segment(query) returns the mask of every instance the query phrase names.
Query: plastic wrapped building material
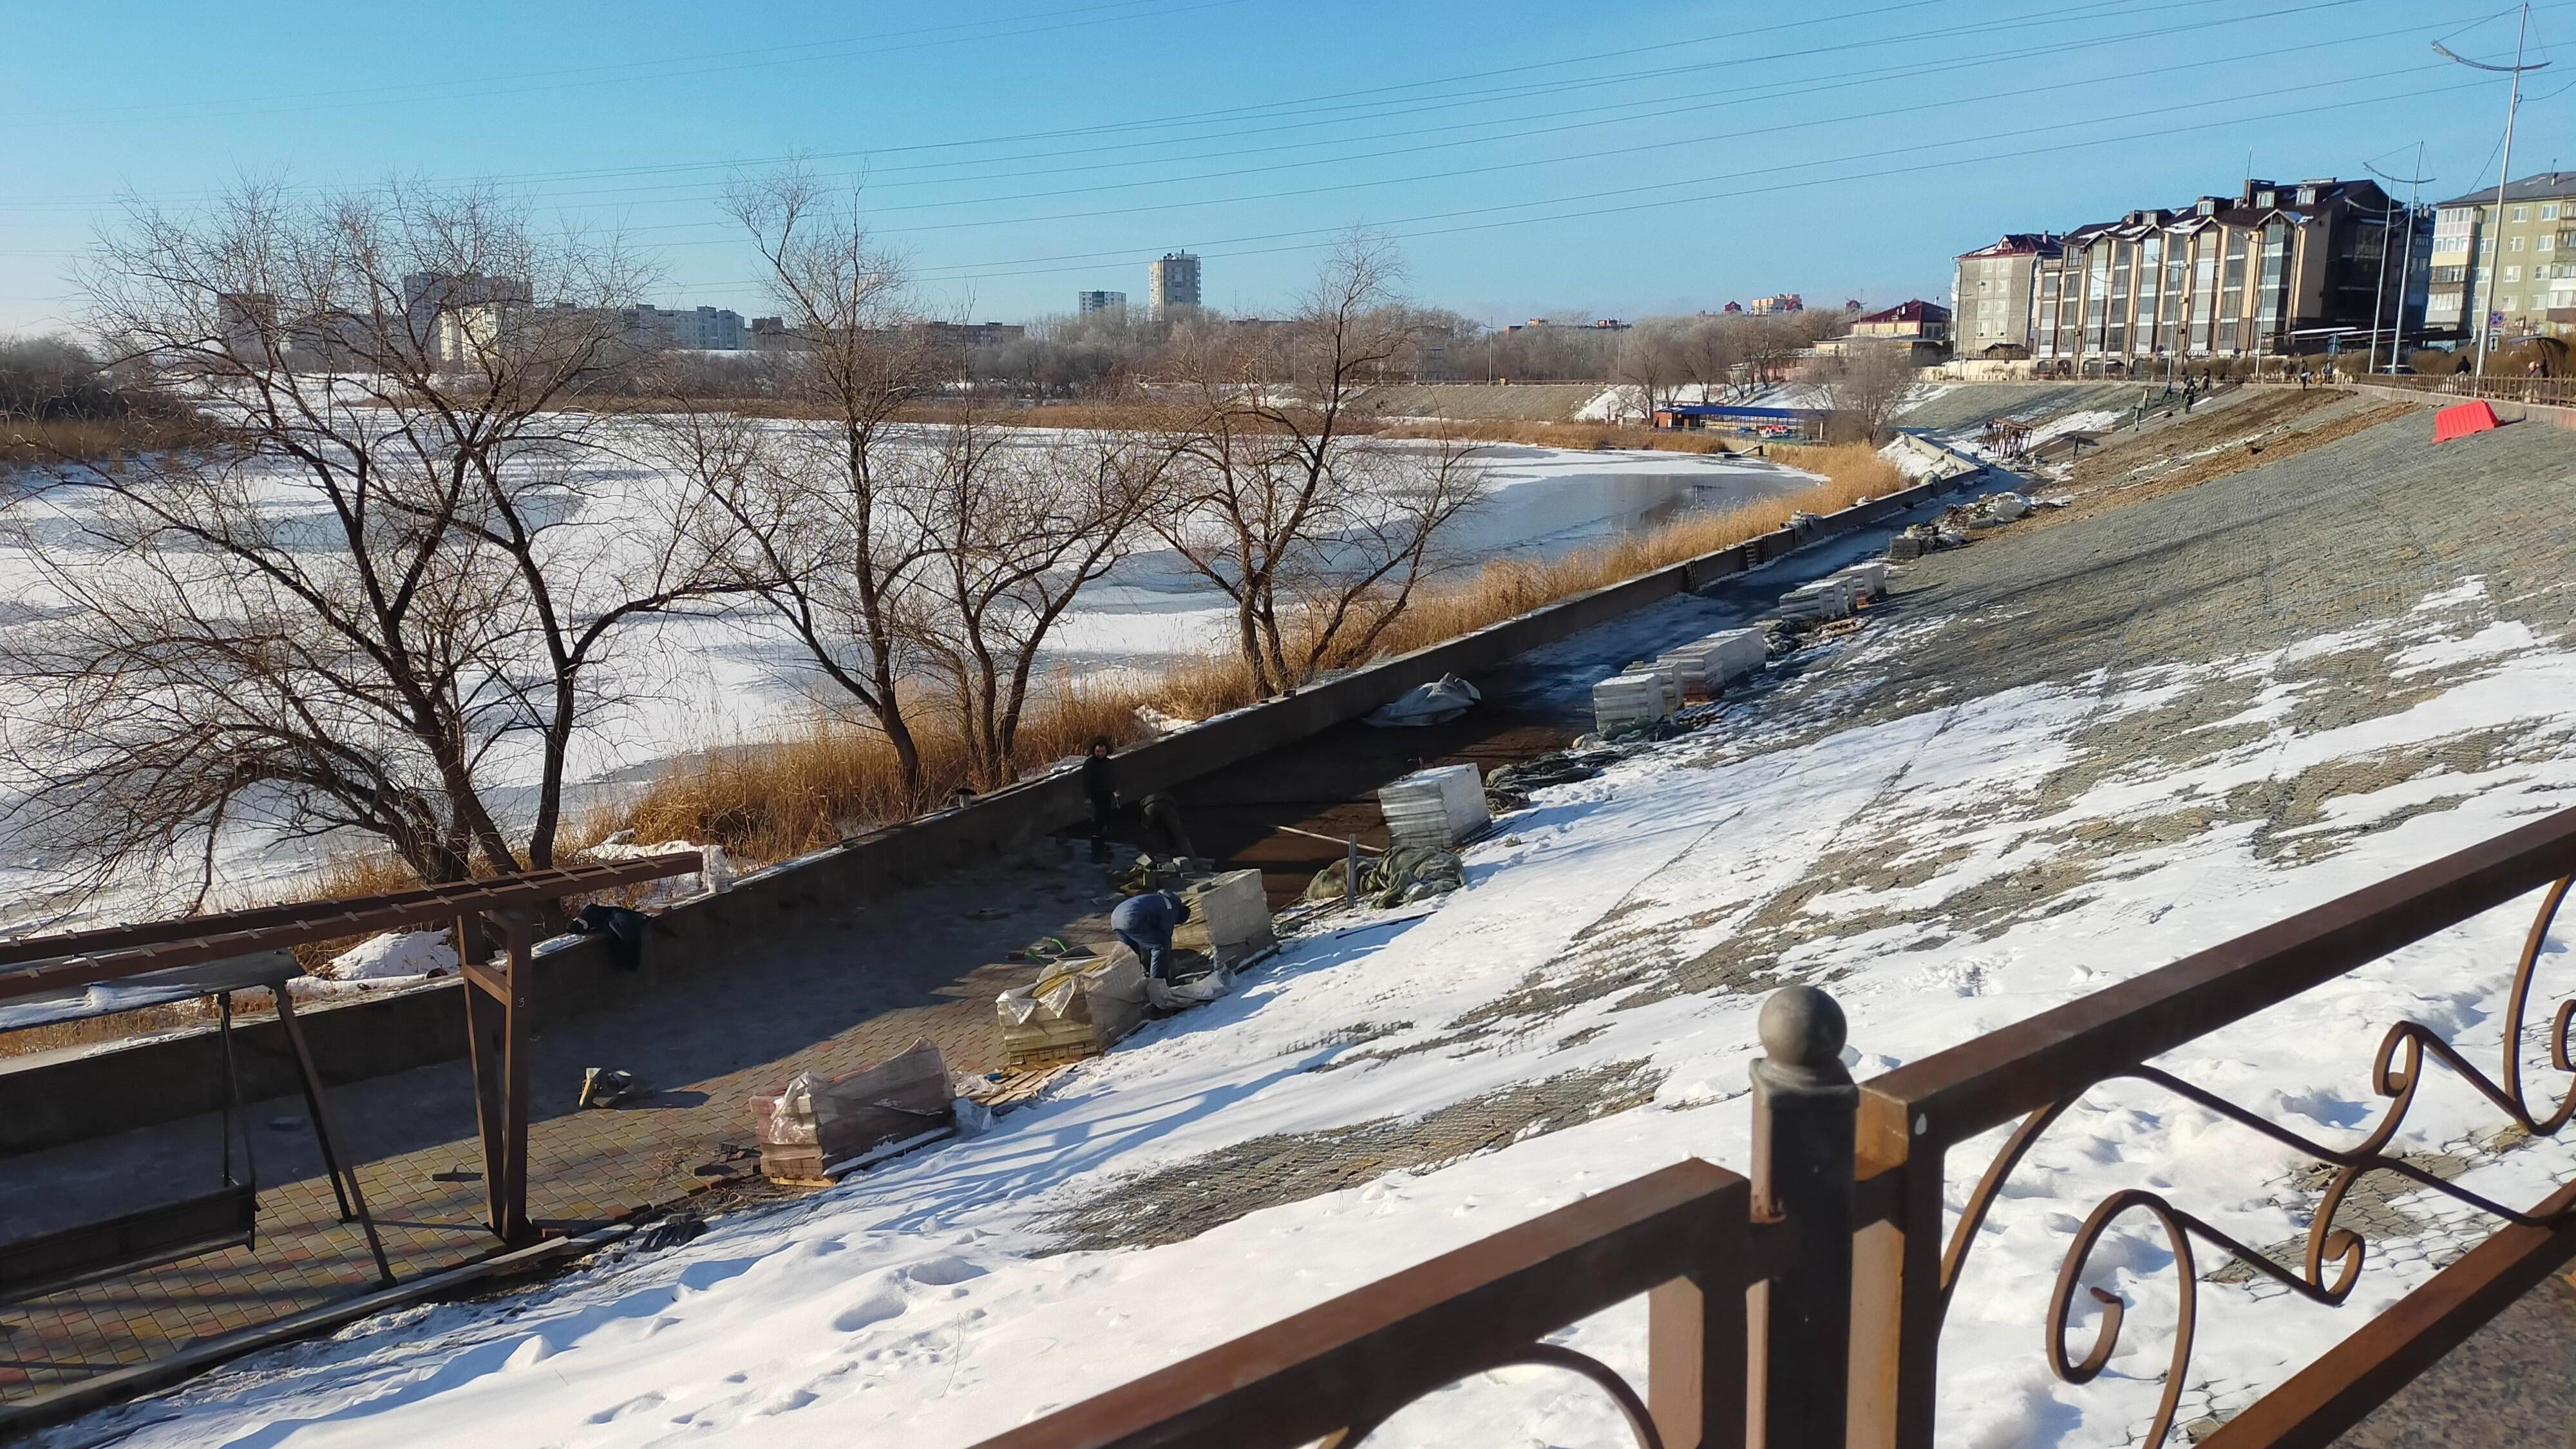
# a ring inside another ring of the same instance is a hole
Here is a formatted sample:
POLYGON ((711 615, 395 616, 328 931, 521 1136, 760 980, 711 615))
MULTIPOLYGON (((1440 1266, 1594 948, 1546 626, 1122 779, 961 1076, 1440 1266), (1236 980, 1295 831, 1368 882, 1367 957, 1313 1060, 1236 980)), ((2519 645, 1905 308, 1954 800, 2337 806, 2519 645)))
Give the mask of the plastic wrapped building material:
POLYGON ((1014 1069, 1074 1060, 1104 1051, 1144 1022, 1148 1000, 1145 973, 1132 955, 1122 950, 1108 957, 1068 958, 1032 985, 1001 993, 996 1003, 1007 1067, 1014 1069))
POLYGON ((748 1103, 765 1176, 785 1183, 825 1182, 827 1168, 884 1145, 945 1128, 951 1124, 953 1096, 944 1062, 936 1046, 924 1038, 904 1053, 877 1066, 836 1078, 821 1078, 800 1070, 777 1096, 751 1098, 748 1103))
POLYGON ((1202 952, 1222 971, 1238 970, 1247 962, 1277 947, 1261 871, 1247 868, 1208 877, 1185 886, 1180 892, 1191 907, 1191 918, 1175 930, 1173 940, 1175 948, 1202 952))
POLYGON ((1663 680, 1657 674, 1621 674, 1595 684, 1592 692, 1596 729, 1605 736, 1652 722, 1665 717, 1663 680))
POLYGON ((1768 642, 1765 632, 1758 629, 1738 629, 1711 634, 1703 643, 1709 647, 1708 666, 1713 689, 1761 669, 1768 659, 1768 642))
POLYGON ((1378 791, 1382 814, 1396 846, 1448 847, 1468 838, 1490 823, 1481 778, 1475 766, 1463 764, 1419 771, 1390 783, 1378 791))
POLYGON ((1856 564, 1839 571, 1834 576, 1852 581, 1862 598, 1870 600, 1883 599, 1887 593, 1888 565, 1884 559, 1873 559, 1856 564))
POLYGON ((1674 671, 1679 683, 1682 700, 1687 703, 1700 702, 1712 697, 1721 682, 1712 676, 1711 657, 1716 651, 1710 640, 1698 640, 1657 656, 1655 662, 1659 671, 1668 666, 1674 671))
POLYGON ((1454 674, 1447 674, 1437 681, 1419 686, 1387 704, 1363 716, 1363 722, 1375 727, 1417 727, 1443 723, 1456 718, 1481 700, 1480 694, 1471 683, 1454 674))
POLYGON ((1791 590, 1781 596, 1778 611, 1782 617, 1795 620, 1829 620, 1847 617, 1852 611, 1851 587, 1847 581, 1830 577, 1791 590))

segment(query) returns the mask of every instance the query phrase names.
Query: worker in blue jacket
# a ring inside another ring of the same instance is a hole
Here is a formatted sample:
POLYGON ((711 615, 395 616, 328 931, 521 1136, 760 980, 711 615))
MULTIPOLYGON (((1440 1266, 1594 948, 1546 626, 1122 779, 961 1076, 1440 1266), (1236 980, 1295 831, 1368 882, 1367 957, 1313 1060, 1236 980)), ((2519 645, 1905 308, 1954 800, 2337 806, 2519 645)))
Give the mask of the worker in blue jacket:
POLYGON ((1150 979, 1164 980, 1175 929, 1190 918, 1191 908, 1181 896, 1168 890, 1157 890, 1130 897, 1115 906, 1109 920, 1116 935, 1142 962, 1150 979))

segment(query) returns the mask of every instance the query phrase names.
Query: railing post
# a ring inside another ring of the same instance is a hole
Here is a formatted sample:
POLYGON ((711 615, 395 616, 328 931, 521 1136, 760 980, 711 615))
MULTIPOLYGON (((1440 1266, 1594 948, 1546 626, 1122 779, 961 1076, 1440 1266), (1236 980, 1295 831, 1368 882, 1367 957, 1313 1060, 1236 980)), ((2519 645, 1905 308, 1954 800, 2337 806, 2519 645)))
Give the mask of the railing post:
POLYGON ((1784 1224, 1790 1245, 1787 1265, 1748 1295, 1753 1362, 1750 1375, 1751 1419, 1760 1449, 1820 1449, 1845 1443, 1851 1309, 1855 1123, 1860 1093, 1840 1059, 1846 1032, 1844 1014, 1827 994, 1810 986, 1777 990, 1762 1007, 1758 1029, 1768 1058, 1753 1065, 1752 1213, 1757 1220, 1784 1224))

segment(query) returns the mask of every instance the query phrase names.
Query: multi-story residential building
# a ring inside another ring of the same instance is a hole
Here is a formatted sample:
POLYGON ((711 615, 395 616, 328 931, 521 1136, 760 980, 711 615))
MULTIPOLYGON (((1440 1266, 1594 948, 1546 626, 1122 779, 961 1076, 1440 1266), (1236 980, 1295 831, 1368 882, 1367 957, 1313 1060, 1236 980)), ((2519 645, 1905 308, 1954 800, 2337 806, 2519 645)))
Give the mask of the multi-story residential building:
POLYGON ((1196 309, 1202 305, 1201 272, 1200 258, 1184 251, 1166 254, 1149 265, 1148 290, 1150 315, 1157 321, 1169 319, 1180 309, 1196 309))
POLYGON ((1995 243, 1957 257, 1953 304, 1956 351, 1962 357, 2028 357, 2032 343, 2036 267, 2041 258, 2056 258, 2063 239, 2051 233, 2006 233, 1995 243))
POLYGON ((1774 315, 1800 312, 1804 310, 1803 298, 1798 294, 1786 292, 1770 296, 1755 298, 1746 309, 1754 315, 1774 315))
POLYGON ((2045 371, 2122 374, 2155 360, 2309 354, 2348 349, 2359 354, 2418 312, 2422 294, 2396 256, 2383 267, 2383 248, 2405 244, 2406 208, 2391 201, 2375 182, 2316 179, 2289 185, 2251 179, 2237 197, 2206 196, 2178 210, 2149 209, 2067 232, 2054 255, 2034 258, 2032 353, 2045 371))
POLYGON ((2509 183, 2504 189, 2502 217, 2497 216, 2497 191, 2491 187, 2435 205, 2425 326, 2431 336, 2473 340, 2483 315, 2491 339, 2507 342, 2539 333, 2564 336, 2576 331, 2576 173, 2550 171, 2509 183))
POLYGON ((1852 323, 1852 335, 1867 338, 1902 338, 1936 343, 1950 340, 1952 329, 1952 313, 1941 305, 1914 298, 1890 308, 1856 317, 1852 323))
POLYGON ((946 347, 970 349, 996 346, 1025 339, 1025 326, 997 322, 967 323, 934 321, 912 324, 915 328, 946 347))
POLYGON ((435 366, 472 366, 514 340, 532 312, 531 292, 525 280, 476 274, 420 274, 408 274, 402 278, 407 328, 413 341, 424 349, 435 366))
POLYGON ((744 345, 744 323, 738 312, 703 305, 690 309, 662 309, 649 305, 639 305, 626 314, 627 327, 644 345, 691 350, 740 350, 744 345))
POLYGON ((1085 290, 1077 292, 1077 314, 1085 317, 1098 313, 1123 313, 1127 306, 1127 296, 1124 292, 1104 290, 1085 290))

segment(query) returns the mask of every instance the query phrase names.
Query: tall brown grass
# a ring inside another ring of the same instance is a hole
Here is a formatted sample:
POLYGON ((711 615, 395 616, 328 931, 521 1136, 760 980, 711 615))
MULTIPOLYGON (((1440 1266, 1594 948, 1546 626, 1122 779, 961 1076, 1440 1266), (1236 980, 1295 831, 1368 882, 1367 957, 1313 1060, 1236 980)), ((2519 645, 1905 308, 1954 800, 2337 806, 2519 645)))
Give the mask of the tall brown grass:
MULTIPOLYGON (((717 844, 744 860, 771 861, 823 847, 878 824, 899 820, 946 801, 968 778, 964 743, 935 709, 924 709, 913 722, 923 751, 923 786, 907 795, 892 752, 879 734, 818 717, 784 739, 712 749, 668 765, 630 805, 589 821, 594 836, 629 827, 644 841, 675 839, 717 844)), ((1659 529, 1542 562, 1498 560, 1467 576, 1424 589, 1376 641, 1374 654, 1399 654, 1461 636, 1553 602, 1732 546, 1782 527, 1796 512, 1825 513, 1905 488, 1907 480, 1872 449, 1857 444, 1797 449, 1794 466, 1824 476, 1812 489, 1676 521, 1659 529)), ((1123 745, 1148 735, 1139 707, 1192 720, 1256 702, 1249 674, 1232 654, 1218 654, 1152 678, 1052 679, 1033 701, 1019 738, 1018 761, 1024 771, 1081 753, 1095 735, 1123 745)))

